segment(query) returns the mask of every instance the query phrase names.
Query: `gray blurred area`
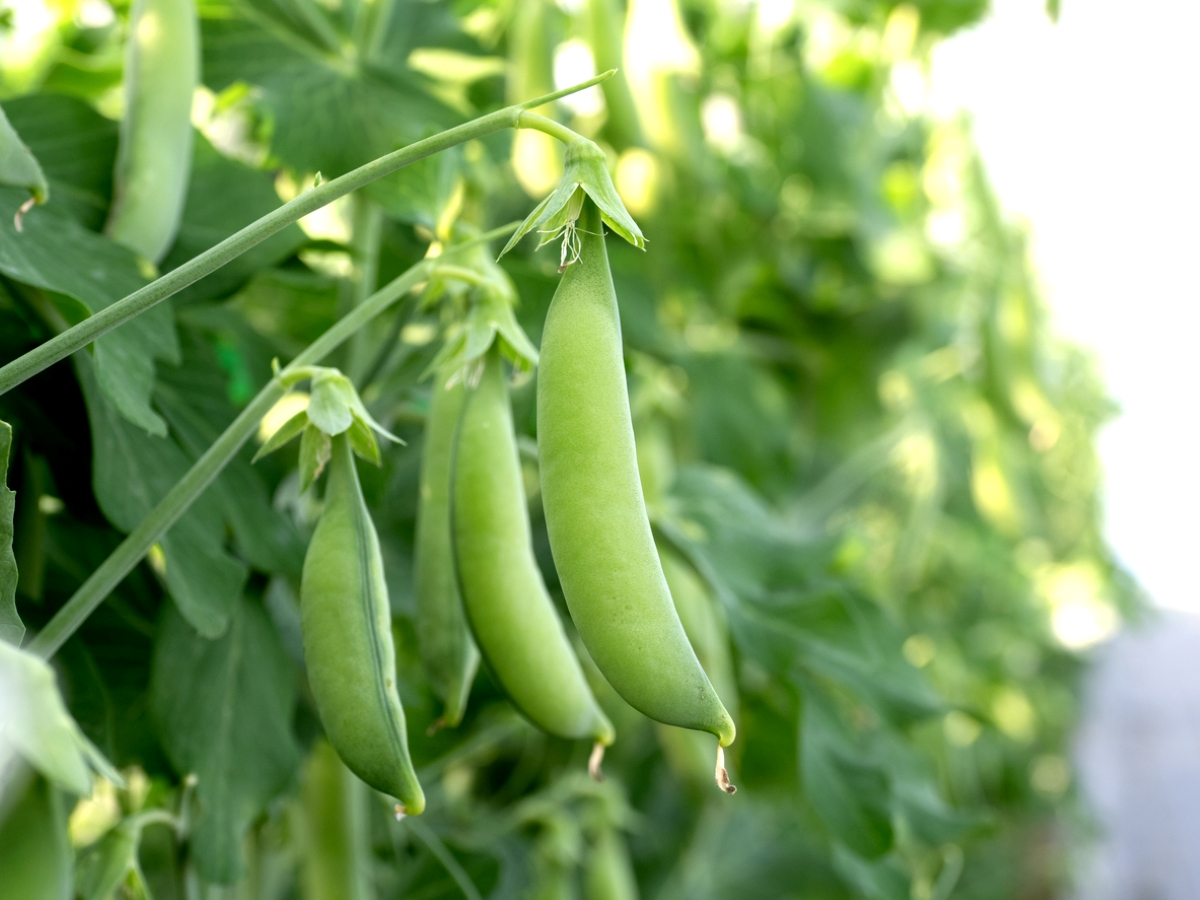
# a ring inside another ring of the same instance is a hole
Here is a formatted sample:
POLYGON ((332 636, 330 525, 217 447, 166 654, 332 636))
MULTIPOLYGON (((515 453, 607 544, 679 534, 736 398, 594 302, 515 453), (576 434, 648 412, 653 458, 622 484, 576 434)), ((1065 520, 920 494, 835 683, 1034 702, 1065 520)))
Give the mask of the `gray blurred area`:
POLYGON ((1077 737, 1075 756, 1083 789, 1101 833, 1083 859, 1075 900, 1200 900, 1200 616, 1162 609, 1145 622, 1126 631, 1100 650, 1087 687, 1084 719, 1077 737))

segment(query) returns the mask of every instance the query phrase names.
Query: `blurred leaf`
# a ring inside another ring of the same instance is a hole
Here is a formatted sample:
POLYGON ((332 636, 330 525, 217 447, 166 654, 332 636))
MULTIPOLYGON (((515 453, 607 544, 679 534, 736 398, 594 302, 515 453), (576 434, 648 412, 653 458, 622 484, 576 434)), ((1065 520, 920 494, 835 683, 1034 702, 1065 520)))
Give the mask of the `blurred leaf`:
POLYGON ((840 844, 833 847, 833 860, 835 869, 854 890, 857 896, 871 900, 911 900, 910 880, 900 871, 891 859, 867 860, 840 844))
POLYGON ((140 829, 135 822, 126 819, 113 828, 98 841, 84 850, 76 862, 76 889, 82 900, 109 900, 123 884, 126 889, 121 893, 122 900, 146 900, 148 894, 138 866, 138 851, 140 840, 140 829))
POLYGON ((235 882, 243 870, 242 844, 246 830, 265 807, 291 780, 301 757, 290 727, 294 696, 291 664, 260 604, 242 600, 234 606, 228 631, 216 640, 205 640, 171 607, 165 608, 155 649, 151 685, 151 707, 167 754, 179 774, 196 774, 197 811, 192 831, 197 870, 205 880, 223 884, 235 882))
POLYGON ((31 151, 22 141, 10 123, 3 108, 0 108, 0 185, 9 185, 24 189, 37 202, 44 203, 48 197, 49 187, 41 167, 31 151))

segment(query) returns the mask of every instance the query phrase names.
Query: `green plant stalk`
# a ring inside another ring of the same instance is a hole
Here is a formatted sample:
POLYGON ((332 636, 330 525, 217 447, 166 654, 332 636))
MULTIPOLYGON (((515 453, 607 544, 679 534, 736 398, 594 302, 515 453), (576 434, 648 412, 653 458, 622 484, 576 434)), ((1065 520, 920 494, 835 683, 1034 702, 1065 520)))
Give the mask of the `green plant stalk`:
POLYGON ((318 363, 372 319, 384 311, 430 275, 437 266, 437 261, 454 252, 511 232, 517 227, 515 223, 482 235, 479 239, 450 248, 441 256, 421 261, 378 291, 336 323, 273 378, 235 419, 183 477, 93 573, 26 648, 43 658, 50 658, 80 626, 211 483, 257 429, 260 420, 284 394, 286 379, 300 369, 318 363))
POLYGON ((488 114, 379 158, 337 178, 319 185, 288 202, 153 282, 107 307, 0 368, 0 394, 4 394, 24 381, 224 265, 275 233, 333 201, 399 169, 452 147, 506 128, 517 128, 525 111, 598 84, 615 74, 610 71, 574 86, 488 114))

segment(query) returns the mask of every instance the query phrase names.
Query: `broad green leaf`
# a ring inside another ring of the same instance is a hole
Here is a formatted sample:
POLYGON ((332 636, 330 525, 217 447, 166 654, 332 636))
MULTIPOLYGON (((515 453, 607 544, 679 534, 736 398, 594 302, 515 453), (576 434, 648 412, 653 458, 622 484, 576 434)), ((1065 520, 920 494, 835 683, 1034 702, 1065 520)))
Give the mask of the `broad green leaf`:
POLYGON ((805 793, 809 801, 837 839, 863 857, 874 859, 887 852, 893 844, 894 835, 888 803, 889 787, 887 776, 878 765, 863 759, 843 734, 834 714, 814 692, 805 690, 801 721, 801 770, 805 793))
POLYGON ((206 881, 233 883, 243 870, 242 840, 249 825, 292 780, 300 755, 290 727, 294 696, 293 669, 260 603, 241 601, 235 606, 228 631, 219 640, 201 638, 171 606, 165 609, 155 650, 150 691, 151 706, 168 758, 181 775, 195 773, 197 801, 192 836, 197 870, 206 881))
POLYGON ((9 119, 41 163, 52 192, 54 210, 69 214, 89 230, 98 231, 102 228, 111 198, 118 129, 117 123, 103 116, 87 103, 79 98, 57 93, 40 93, 14 98, 4 104, 9 119))
MULTIPOLYGON (((173 439, 144 434, 120 417, 96 387, 88 358, 76 357, 76 371, 84 391, 91 427, 93 446, 93 488, 102 511, 112 524, 125 533, 135 528, 190 468, 190 460, 173 439)), ((203 494, 159 540, 165 561, 164 578, 168 591, 186 617, 202 634, 212 637, 222 633, 248 574, 245 566, 226 552, 223 545, 225 530, 220 508, 210 493, 203 494)))
POLYGON ((320 45, 321 40, 301 27, 278 4, 254 10, 251 20, 241 16, 235 4, 218 3, 202 9, 203 72, 206 84, 216 92, 240 81, 258 88, 256 104, 271 123, 271 152, 297 171, 334 177, 421 137, 432 125, 442 129, 458 118, 430 95, 428 81, 404 68, 348 64, 320 45))
POLYGON ((15 753, 57 785, 77 795, 89 795, 92 789, 91 771, 95 769, 115 783, 123 783, 121 777, 82 733, 66 708, 59 692, 53 670, 41 658, 0 641, 0 722, 5 723, 0 735, 0 770, 12 762, 11 757, 15 753))
MULTIPOLYGON (((30 286, 65 295, 78 302, 90 314, 111 304, 146 284, 132 252, 92 232, 48 206, 25 218, 23 233, 16 232, 11 215, 20 203, 16 189, 0 187, 0 273, 30 286)), ((155 360, 178 363, 179 348, 169 304, 162 303, 96 340, 94 357, 98 384, 122 415, 142 429, 161 436, 166 434, 166 425, 148 404, 153 385, 155 360)))
POLYGON ((19 647, 24 634, 25 628, 16 609, 15 596, 18 579, 16 559, 13 551, 14 519, 16 494, 7 487, 7 474, 12 441, 12 428, 6 423, 0 420, 0 639, 19 647))
POLYGON ((911 900, 910 881, 891 858, 872 860, 866 859, 841 845, 835 845, 833 852, 834 867, 843 880, 855 890, 857 896, 869 900, 911 900))
MULTIPOLYGON (((5 897, 14 900, 68 900, 72 895, 72 851, 67 830, 67 815, 58 791, 45 779, 37 777, 28 779, 28 784, 21 787, 22 795, 11 809, 0 810, 0 887, 5 897)), ((16 786, 10 781, 5 787, 16 786)))

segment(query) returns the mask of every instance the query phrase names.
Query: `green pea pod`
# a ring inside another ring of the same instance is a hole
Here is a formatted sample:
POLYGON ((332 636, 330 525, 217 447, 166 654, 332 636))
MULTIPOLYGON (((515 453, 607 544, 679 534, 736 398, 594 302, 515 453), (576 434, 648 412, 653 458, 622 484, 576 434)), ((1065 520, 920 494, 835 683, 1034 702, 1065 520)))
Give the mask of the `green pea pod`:
POLYGON ((624 840, 620 833, 609 825, 600 829, 593 841, 584 863, 584 900, 638 900, 639 894, 636 880, 624 840))
POLYGON ((445 705, 439 724, 453 727, 461 721, 479 661, 479 654, 467 624, 455 574, 450 522, 451 457, 464 395, 462 384, 447 385, 447 372, 435 379, 423 450, 415 547, 415 584, 417 604, 416 626, 422 661, 430 683, 445 705))
POLYGON ((543 502, 553 555, 570 612, 583 641, 599 670, 628 703, 659 722, 711 732, 718 737, 718 782, 728 790, 720 749, 734 741, 735 726, 700 664, 677 615, 655 547, 640 484, 624 367, 618 307, 597 209, 587 200, 577 229, 581 239, 579 259, 567 268, 550 306, 544 329, 538 378, 538 439, 543 502))
MULTIPOLYGON (((24 900, 69 900, 74 896, 72 851, 67 832, 67 818, 57 790, 44 778, 35 776, 24 790, 23 796, 14 804, 0 808, 0 897, 24 900)), ((11 781, 6 787, 14 787, 11 781)))
POLYGON ((453 462, 453 530, 458 577, 467 616, 484 660, 516 707, 539 728, 557 736, 574 739, 590 737, 600 746, 610 744, 614 736, 612 725, 596 703, 543 582, 534 553, 503 365, 498 347, 494 344, 485 357, 480 382, 467 396, 459 426, 453 462))
POLYGON ((309 680, 328 739, 350 770, 370 786, 401 801, 400 812, 414 816, 422 812, 426 801, 410 762, 404 714, 395 685, 395 652, 390 626, 390 611, 378 538, 362 495, 347 433, 333 436, 324 509, 305 556, 301 587, 302 634, 309 680))
POLYGON ((172 245, 181 219, 191 167, 193 130, 190 119, 193 97, 199 74, 199 29, 194 0, 135 0, 131 14, 125 73, 126 112, 122 122, 114 186, 114 201, 105 230, 110 237, 157 264, 172 245))

